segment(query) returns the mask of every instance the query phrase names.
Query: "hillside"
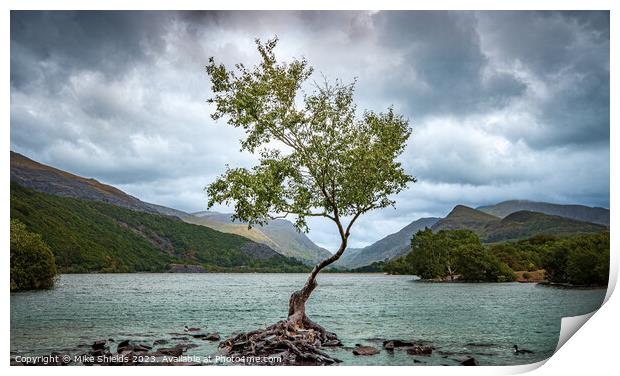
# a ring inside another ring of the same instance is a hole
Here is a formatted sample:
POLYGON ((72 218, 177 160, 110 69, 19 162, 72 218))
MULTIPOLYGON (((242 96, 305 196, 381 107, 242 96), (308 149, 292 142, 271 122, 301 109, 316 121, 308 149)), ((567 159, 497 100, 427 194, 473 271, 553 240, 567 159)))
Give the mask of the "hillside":
MULTIPOLYGON (((482 211, 461 205, 457 205, 444 219, 426 218, 415 221, 395 234, 390 235, 365 248, 347 251, 335 266, 350 268, 361 268, 386 259, 394 259, 408 253, 412 236, 419 230, 429 226, 436 233, 442 230, 468 229, 476 232, 484 243, 492 243, 524 239, 537 235, 545 235, 566 236, 579 234, 596 233, 605 230, 606 226, 547 214, 528 211, 522 211, 514 212, 502 219, 482 211)), ((567 207, 573 207, 577 205, 563 205, 567 207)))
POLYGON ((357 268, 371 264, 377 261, 383 261, 387 259, 392 259, 408 253, 413 235, 424 228, 433 226, 440 218, 422 218, 411 223, 395 233, 391 234, 368 246, 360 249, 347 250, 335 266, 349 268, 357 268))
POLYGON ((230 223, 230 215, 211 212, 199 212, 196 216, 182 211, 142 201, 114 187, 102 183, 94 179, 85 178, 32 160, 20 154, 11 151, 11 160, 10 177, 12 181, 24 187, 40 192, 60 196, 107 203, 137 211, 179 218, 188 223, 204 226, 224 233, 235 234, 265 245, 283 255, 297 258, 307 263, 313 263, 320 259, 329 256, 329 252, 319 247, 303 234, 298 234, 293 228, 289 221, 275 222, 267 226, 248 229, 246 224, 230 223))
POLYGON ((591 207, 580 205, 565 205, 542 202, 537 202, 525 200, 509 200, 493 205, 477 207, 477 209, 486 213, 502 218, 519 211, 532 211, 550 215, 554 215, 577 220, 609 226, 610 220, 610 213, 609 209, 597 207, 591 207))
POLYGON ((520 211, 513 213, 502 219, 472 208, 457 205, 445 218, 437 222, 431 229, 435 232, 442 230, 468 229, 477 233, 483 242, 490 243, 530 238, 535 235, 550 235, 563 236, 576 234, 600 232, 605 229, 605 226, 552 215, 529 211, 520 211))
POLYGON ((236 235, 222 233, 206 227, 189 224, 176 219, 129 209, 105 203, 58 196, 37 192, 11 182, 11 218, 18 219, 27 225, 29 230, 40 234, 53 251, 58 269, 62 272, 111 272, 164 271, 168 264, 200 264, 209 270, 234 271, 303 271, 308 268, 297 261, 280 255, 268 247, 236 235))
POLYGON ((469 207, 461 205, 457 205, 453 209, 446 217, 440 220, 432 226, 433 233, 442 230, 446 230, 469 229, 476 232, 482 232, 486 226, 492 223, 499 222, 500 218, 491 215, 469 207))
POLYGON ((596 233, 606 230, 605 226, 576 220, 567 218, 529 211, 519 211, 509 215, 498 222, 490 224, 482 233, 482 240, 486 243, 491 243, 503 241, 526 239, 536 235, 549 235, 562 236, 592 233, 596 233))
POLYGON ((134 197, 125 193, 114 187, 101 183, 96 180, 82 177, 34 161, 18 153, 10 151, 10 180, 24 187, 40 192, 61 196, 108 203, 122 207, 145 212, 156 213, 156 209, 134 197))
POLYGON ((246 223, 238 222, 232 222, 231 214, 208 211, 193 213, 193 215, 202 219, 197 221, 193 219, 194 223, 203 223, 220 231, 235 233, 268 245, 278 252, 286 256, 293 257, 309 263, 315 263, 318 261, 330 256, 330 252, 318 246, 314 243, 303 233, 298 232, 290 221, 279 219, 271 221, 267 225, 261 226, 255 226, 249 230, 246 223))

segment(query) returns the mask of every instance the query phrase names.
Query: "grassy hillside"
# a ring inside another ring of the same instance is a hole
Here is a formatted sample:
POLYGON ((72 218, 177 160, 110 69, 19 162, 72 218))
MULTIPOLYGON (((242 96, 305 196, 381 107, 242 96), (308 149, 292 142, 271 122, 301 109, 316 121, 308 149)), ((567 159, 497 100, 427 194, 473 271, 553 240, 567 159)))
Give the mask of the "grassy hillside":
POLYGON ((494 205, 477 207, 477 209, 486 213, 502 218, 519 211, 532 211, 550 215, 554 215, 577 220, 609 226, 610 218, 610 213, 609 209, 597 207, 591 207, 580 205, 566 205, 541 202, 537 202, 525 200, 509 200, 494 205))
POLYGON ((94 179, 81 177, 59 169, 39 163, 11 150, 10 157, 10 180, 22 186, 40 192, 66 197, 71 197, 86 200, 105 202, 130 209, 154 213, 158 212, 146 203, 112 186, 101 183, 94 179))
POLYGON ((236 235, 222 233, 206 227, 189 224, 175 219, 127 209, 104 203, 57 196, 36 192, 11 183, 11 217, 25 223, 30 231, 40 234, 53 251, 58 269, 62 272, 87 272, 91 271, 110 272, 163 271, 168 263, 201 264, 210 270, 303 271, 308 269, 297 261, 284 257, 267 247, 236 235))
POLYGON ((164 215, 178 218, 188 223, 209 227, 220 232, 239 235, 253 241, 267 246, 284 256, 296 258, 310 264, 329 256, 329 252, 317 246, 306 236, 295 231, 291 223, 287 221, 277 221, 263 227, 255 227, 249 230, 246 223, 231 223, 229 214, 224 214, 212 212, 198 212, 195 216, 182 211, 142 201, 112 186, 101 183, 94 179, 85 178, 56 168, 39 163, 15 152, 11 152, 11 165, 10 172, 11 180, 23 187, 44 193, 83 200, 107 203, 137 211, 164 215))
POLYGON ((269 224, 262 226, 255 226, 251 229, 248 228, 246 223, 232 222, 231 218, 231 214, 207 211, 193 213, 193 217, 189 218, 183 218, 186 222, 204 225, 218 230, 224 232, 237 234, 251 239, 257 242, 268 245, 279 253, 286 256, 295 258, 309 264, 313 264, 331 255, 330 252, 318 246, 314 243, 303 233, 298 232, 290 221, 280 219, 271 221, 269 224))
POLYGON ((542 213, 527 211, 521 211, 510 214, 499 222, 491 223, 482 233, 484 242, 489 243, 511 240, 516 240, 528 238, 537 235, 548 235, 563 236, 592 233, 596 233, 606 230, 605 226, 575 220, 558 216, 547 215, 542 213))
POLYGON ((235 234, 246 238, 258 243, 264 244, 276 250, 276 244, 258 229, 254 227, 249 230, 247 224, 241 224, 225 223, 213 220, 207 217, 187 216, 189 217, 183 217, 183 221, 189 223, 208 227, 224 233, 235 234))
POLYGON ((505 241, 525 239, 538 235, 566 236, 578 234, 595 233, 605 230, 605 226, 575 220, 558 216, 554 216, 536 212, 526 211, 515 212, 502 219, 472 208, 457 205, 449 215, 435 224, 432 229, 435 233, 442 230, 470 230, 476 233, 484 243, 493 243, 505 241))
POLYGON ((500 218, 496 217, 475 209, 461 205, 457 205, 446 217, 440 220, 434 225, 432 227, 433 232, 437 232, 441 230, 451 230, 468 229, 478 233, 484 230, 485 227, 491 223, 499 222, 500 218))

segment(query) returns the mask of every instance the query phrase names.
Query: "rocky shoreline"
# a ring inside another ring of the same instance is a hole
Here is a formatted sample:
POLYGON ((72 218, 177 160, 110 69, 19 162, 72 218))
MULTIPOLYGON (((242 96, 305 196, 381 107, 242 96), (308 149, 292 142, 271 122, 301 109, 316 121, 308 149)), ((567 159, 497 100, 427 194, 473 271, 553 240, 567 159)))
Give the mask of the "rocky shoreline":
MULTIPOLYGON (((238 335, 235 342, 230 338, 222 341, 219 332, 205 332, 198 328, 190 328, 186 327, 182 333, 168 333, 170 337, 148 341, 141 339, 128 339, 116 340, 112 338, 96 340, 92 344, 80 345, 84 349, 78 353, 54 352, 45 356, 31 356, 12 355, 10 361, 11 366, 33 365, 56 366, 76 365, 93 366, 148 366, 155 365, 188 366, 225 364, 232 365, 326 365, 341 363, 330 355, 342 351, 350 352, 357 357, 367 357, 376 355, 383 351, 392 354, 399 351, 412 357, 412 364, 428 365, 431 356, 448 361, 453 365, 474 366, 480 365, 474 354, 456 353, 439 349, 424 341, 419 341, 396 339, 370 339, 371 345, 356 344, 347 346, 338 340, 323 349, 328 350, 337 349, 322 357, 306 358, 300 348, 283 348, 273 356, 261 356, 261 351, 236 351, 233 356, 223 349, 230 347, 241 349, 238 335), (218 353, 201 358, 187 354, 188 350, 199 347, 200 341, 218 342, 218 353), (319 358, 334 358, 336 362, 326 362, 319 358)), ((492 344, 479 345, 471 343, 466 346, 491 346, 492 344)), ((268 346, 269 338, 265 338, 262 346, 268 346)))

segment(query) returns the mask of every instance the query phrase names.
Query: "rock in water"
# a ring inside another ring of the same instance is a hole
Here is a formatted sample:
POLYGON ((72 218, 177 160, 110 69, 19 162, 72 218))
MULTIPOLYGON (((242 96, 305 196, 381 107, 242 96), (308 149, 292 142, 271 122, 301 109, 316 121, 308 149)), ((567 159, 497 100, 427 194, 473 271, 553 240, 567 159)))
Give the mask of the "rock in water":
POLYGON ((412 347, 406 350, 409 355, 428 355, 432 354, 433 348, 430 346, 424 346, 416 345, 412 347))
POLYGON ((96 340, 92 345, 92 349, 95 350, 102 350, 104 349, 107 342, 107 340, 96 340))
POLYGON ((359 355, 364 356, 374 355, 380 352, 379 350, 373 347, 367 346, 357 346, 353 351, 354 356, 355 355, 359 355))
POLYGON ((220 337, 219 333, 215 332, 216 333, 211 333, 202 338, 204 339, 202 340, 213 341, 219 341, 221 337, 220 337))
POLYGON ((411 342, 400 340, 396 339, 398 340, 388 340, 383 342, 383 347, 387 350, 394 350, 395 348, 402 347, 412 346, 415 345, 411 342))
POLYGON ((477 360, 473 357, 469 357, 459 363, 462 365, 465 366, 478 366, 479 364, 477 360))

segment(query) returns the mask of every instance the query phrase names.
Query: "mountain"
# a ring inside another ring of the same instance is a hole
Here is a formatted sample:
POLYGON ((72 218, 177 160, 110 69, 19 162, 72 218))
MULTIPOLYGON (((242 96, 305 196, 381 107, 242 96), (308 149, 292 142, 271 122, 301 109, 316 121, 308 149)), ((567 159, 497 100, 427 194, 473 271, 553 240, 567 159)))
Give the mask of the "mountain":
POLYGON ((319 247, 303 234, 298 234, 289 221, 274 222, 267 226, 248 229, 246 224, 230 223, 230 215, 210 212, 202 212, 195 216, 182 211, 142 201, 114 187, 102 183, 94 179, 85 178, 32 160, 20 154, 11 151, 10 179, 21 186, 45 193, 60 196, 107 203, 136 211, 173 217, 180 219, 188 223, 204 226, 226 233, 239 235, 256 242, 268 246, 283 255, 297 258, 307 263, 312 263, 329 256, 329 252, 319 247))
POLYGON ((606 226, 572 219, 568 218, 529 211, 518 211, 507 216, 500 221, 489 224, 482 232, 482 238, 483 242, 490 243, 513 240, 519 240, 529 238, 535 235, 547 235, 564 236, 577 234, 596 233, 606 230, 606 226))
POLYGON ((232 222, 231 214, 208 211, 201 211, 192 214, 221 231, 239 233, 239 234, 261 242, 261 237, 266 237, 265 243, 283 255, 296 258, 308 263, 315 263, 331 255, 329 251, 316 245, 303 233, 297 231, 291 222, 283 219, 279 219, 271 221, 266 225, 262 226, 257 225, 248 230, 247 223, 239 222, 232 222))
POLYGON ((157 213, 157 210, 148 204, 111 186, 103 184, 94 179, 84 178, 34 161, 18 153, 10 151, 10 180, 24 187, 37 191, 50 194, 87 200, 104 202, 129 209, 152 213, 157 213))
MULTIPOLYGON (((475 209, 462 205, 456 205, 445 218, 424 218, 413 222, 398 232, 390 235, 365 248, 347 250, 336 266, 348 268, 360 268, 388 259, 393 259, 408 253, 412 236, 419 230, 429 227, 435 232, 446 230, 468 229, 477 233, 483 242, 490 243, 524 239, 537 235, 548 235, 563 236, 584 233, 595 233, 607 229, 602 225, 543 213, 528 211, 518 211, 501 218, 480 210, 475 209)), ((563 205, 567 207, 573 207, 578 205, 563 205)))
POLYGON ((461 205, 457 205, 453 209, 447 216, 434 224, 431 228, 433 232, 437 232, 441 230, 447 230, 468 229, 476 232, 480 232, 488 225, 495 222, 499 222, 500 218, 491 215, 469 207, 461 205))
POLYGON ((562 236, 583 233, 592 233, 606 230, 605 226, 547 214, 529 211, 517 211, 501 219, 487 213, 458 204, 445 218, 437 222, 431 229, 435 232, 442 230, 468 229, 476 232, 484 243, 489 243, 525 239, 537 235, 549 235, 562 236))
POLYGON ((537 212, 550 215, 554 215, 577 220, 609 226, 610 222, 610 213, 609 209, 598 207, 591 207, 580 205, 565 205, 542 202, 537 202, 525 200, 509 200, 493 205, 477 207, 477 209, 486 213, 502 218, 519 211, 528 211, 537 212))
POLYGON ((397 232, 389 235, 366 247, 359 249, 347 249, 340 260, 336 264, 337 267, 356 268, 372 264, 374 262, 398 257, 408 253, 412 236, 420 230, 434 225, 440 218, 423 218, 415 221, 406 226, 397 232))
POLYGON ((98 201, 89 201, 37 192, 11 182, 11 219, 17 219, 26 224, 29 230, 40 234, 53 251, 58 269, 62 272, 113 272, 164 271, 169 264, 183 264, 200 265, 211 271, 304 271, 308 268, 298 261, 283 256, 266 246, 236 235, 222 233, 204 226, 188 224, 176 218, 138 211, 98 201))

